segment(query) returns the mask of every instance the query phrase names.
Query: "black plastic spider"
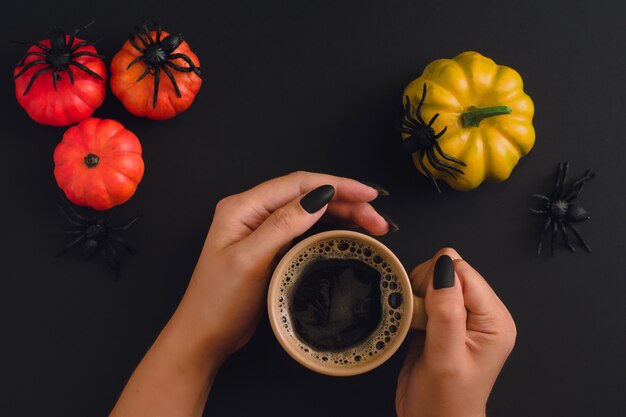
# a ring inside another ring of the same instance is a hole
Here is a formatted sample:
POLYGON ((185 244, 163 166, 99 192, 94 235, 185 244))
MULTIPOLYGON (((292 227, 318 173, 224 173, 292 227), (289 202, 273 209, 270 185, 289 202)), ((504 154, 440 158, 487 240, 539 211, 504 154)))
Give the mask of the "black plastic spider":
POLYGON ((57 255, 58 257, 71 248, 82 242, 81 252, 84 258, 88 259, 92 257, 100 250, 105 260, 114 273, 116 277, 119 277, 120 271, 120 266, 118 260, 117 251, 112 242, 116 242, 125 248, 130 254, 134 254, 134 250, 115 232, 124 231, 129 229, 139 220, 140 216, 135 217, 125 224, 120 226, 111 226, 110 221, 113 213, 113 209, 107 214, 100 217, 86 217, 78 213, 69 202, 65 201, 63 206, 59 204, 59 209, 74 227, 69 228, 65 230, 66 235, 77 236, 68 243, 65 246, 57 255))
POLYGON ((134 48, 138 50, 142 54, 129 63, 127 70, 140 61, 143 61, 146 65, 146 69, 137 80, 138 83, 149 74, 154 75, 154 86, 153 107, 156 107, 158 96, 158 91, 160 80, 160 71, 163 70, 172 84, 178 97, 182 96, 174 76, 168 67, 180 72, 192 72, 201 78, 201 73, 200 68, 196 66, 188 55, 180 53, 173 53, 184 40, 182 33, 170 34, 161 40, 162 26, 155 22, 151 22, 156 28, 156 39, 153 38, 146 21, 140 27, 136 27, 134 32, 129 35, 129 41, 134 48), (189 66, 185 67, 175 64, 170 60, 181 59, 186 62, 189 66), (135 37, 139 39, 143 47, 136 42, 135 37))
POLYGON ((90 75, 102 80, 101 76, 75 59, 82 56, 89 56, 104 59, 104 56, 88 51, 78 51, 79 48, 95 44, 93 42, 83 41, 74 44, 76 36, 81 32, 91 26, 95 22, 92 21, 87 24, 72 31, 68 39, 65 32, 59 28, 53 28, 49 37, 50 47, 46 46, 40 42, 29 43, 23 42, 17 42, 27 45, 29 48, 35 46, 40 49, 37 51, 28 51, 18 63, 17 66, 22 66, 29 56, 37 56, 42 58, 33 60, 26 64, 13 78, 16 79, 23 75, 26 71, 36 65, 46 64, 46 66, 36 71, 32 76, 23 94, 26 95, 32 86, 35 80, 42 74, 48 71, 52 70, 52 78, 54 89, 57 90, 57 83, 61 78, 60 72, 66 72, 72 84, 74 83, 74 75, 69 67, 74 66, 90 75))
POLYGON ((422 108, 427 92, 427 86, 424 82, 422 96, 415 113, 415 117, 412 117, 410 99, 406 95, 406 102, 403 115, 396 129, 409 136, 402 141, 403 148, 412 154, 419 151, 419 164, 422 169, 432 181, 439 193, 442 193, 437 182, 424 163, 424 156, 426 156, 430 164, 433 168, 444 172, 456 179, 458 178, 456 174, 464 175, 463 171, 457 167, 450 164, 444 161, 453 162, 462 166, 467 166, 464 162, 444 153, 437 141, 447 130, 447 126, 442 129, 439 133, 435 133, 432 125, 439 116, 439 112, 435 114, 427 124, 423 119, 421 113, 422 108), (436 155, 435 151, 439 153, 441 159, 436 155))
POLYGON ((581 193, 584 183, 597 175, 590 169, 580 178, 572 183, 566 188, 565 183, 569 168, 569 162, 558 163, 558 166, 556 181, 550 197, 540 194, 532 195, 545 201, 545 205, 543 209, 538 210, 534 209, 529 210, 535 215, 548 216, 540 236, 538 247, 538 254, 541 254, 544 235, 551 227, 550 254, 554 254, 554 245, 558 231, 562 235, 564 242, 572 252, 576 252, 574 246, 570 243, 565 228, 570 229, 574 234, 582 246, 589 252, 591 252, 590 248, 586 243, 575 226, 571 223, 576 222, 581 222, 590 219, 589 213, 582 207, 572 203, 581 193))

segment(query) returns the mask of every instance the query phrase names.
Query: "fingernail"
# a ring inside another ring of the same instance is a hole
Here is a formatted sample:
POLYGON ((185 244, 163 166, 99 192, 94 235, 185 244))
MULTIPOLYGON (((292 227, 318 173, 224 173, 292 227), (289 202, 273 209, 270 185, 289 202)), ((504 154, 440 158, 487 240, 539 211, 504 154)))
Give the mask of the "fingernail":
POLYGON ((311 191, 307 194, 300 200, 300 204, 304 210, 311 214, 318 211, 327 204, 331 200, 334 195, 335 191, 334 187, 330 185, 323 185, 311 191))
POLYGON ((390 193, 385 189, 381 186, 375 183, 367 181, 362 181, 362 183, 376 190, 377 191, 379 196, 385 197, 390 195, 390 193))
POLYGON ((392 220, 386 213, 380 212, 379 213, 388 224, 389 228, 389 232, 396 232, 400 229, 399 228, 395 221, 392 220))
POLYGON ((455 275, 454 266, 452 259, 447 255, 442 255, 437 259, 434 270, 433 285, 434 289, 438 289, 449 288, 454 286, 455 275))

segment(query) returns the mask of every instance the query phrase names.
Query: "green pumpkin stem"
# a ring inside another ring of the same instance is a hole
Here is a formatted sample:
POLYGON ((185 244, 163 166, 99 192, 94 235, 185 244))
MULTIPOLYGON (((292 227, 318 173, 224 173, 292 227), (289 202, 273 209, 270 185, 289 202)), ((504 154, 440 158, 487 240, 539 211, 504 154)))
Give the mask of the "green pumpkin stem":
POLYGON ((486 118, 501 115, 509 114, 513 111, 510 107, 506 106, 478 107, 472 106, 465 112, 461 116, 462 122, 464 127, 478 127, 481 121, 486 118))

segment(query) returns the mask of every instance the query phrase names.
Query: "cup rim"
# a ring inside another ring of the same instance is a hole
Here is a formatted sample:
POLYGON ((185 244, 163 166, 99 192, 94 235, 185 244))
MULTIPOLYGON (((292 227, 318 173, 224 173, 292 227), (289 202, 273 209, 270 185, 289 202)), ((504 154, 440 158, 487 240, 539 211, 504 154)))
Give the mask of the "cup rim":
POLYGON ((388 360, 399 348, 406 337, 410 328, 413 309, 413 301, 411 285, 408 275, 397 256, 383 243, 372 237, 359 232, 344 230, 332 230, 315 234, 304 239, 291 248, 282 258, 275 269, 270 281, 267 298, 267 304, 269 320, 274 334, 285 351, 298 362, 309 369, 322 374, 333 376, 352 376, 367 372, 379 366, 388 360), (295 344, 290 340, 291 336, 284 329, 278 306, 278 294, 285 270, 293 261, 292 257, 304 249, 328 238, 341 238, 355 240, 370 245, 386 257, 403 286, 405 309, 404 316, 400 322, 396 334, 381 352, 372 358, 359 364, 348 365, 344 367, 327 366, 320 362, 301 352, 295 344))

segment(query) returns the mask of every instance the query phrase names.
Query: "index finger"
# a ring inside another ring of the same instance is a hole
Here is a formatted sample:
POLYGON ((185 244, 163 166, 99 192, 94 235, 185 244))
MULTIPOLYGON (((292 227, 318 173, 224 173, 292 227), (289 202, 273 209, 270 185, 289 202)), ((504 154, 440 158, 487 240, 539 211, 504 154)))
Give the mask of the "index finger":
POLYGON ((371 187, 349 178, 317 173, 299 171, 264 182, 238 195, 245 202, 241 205, 245 207, 247 201, 261 204, 266 211, 270 213, 283 206, 292 200, 322 185, 332 185, 335 189, 333 200, 337 200, 353 202, 368 202, 374 200, 378 195, 378 191, 371 187))

